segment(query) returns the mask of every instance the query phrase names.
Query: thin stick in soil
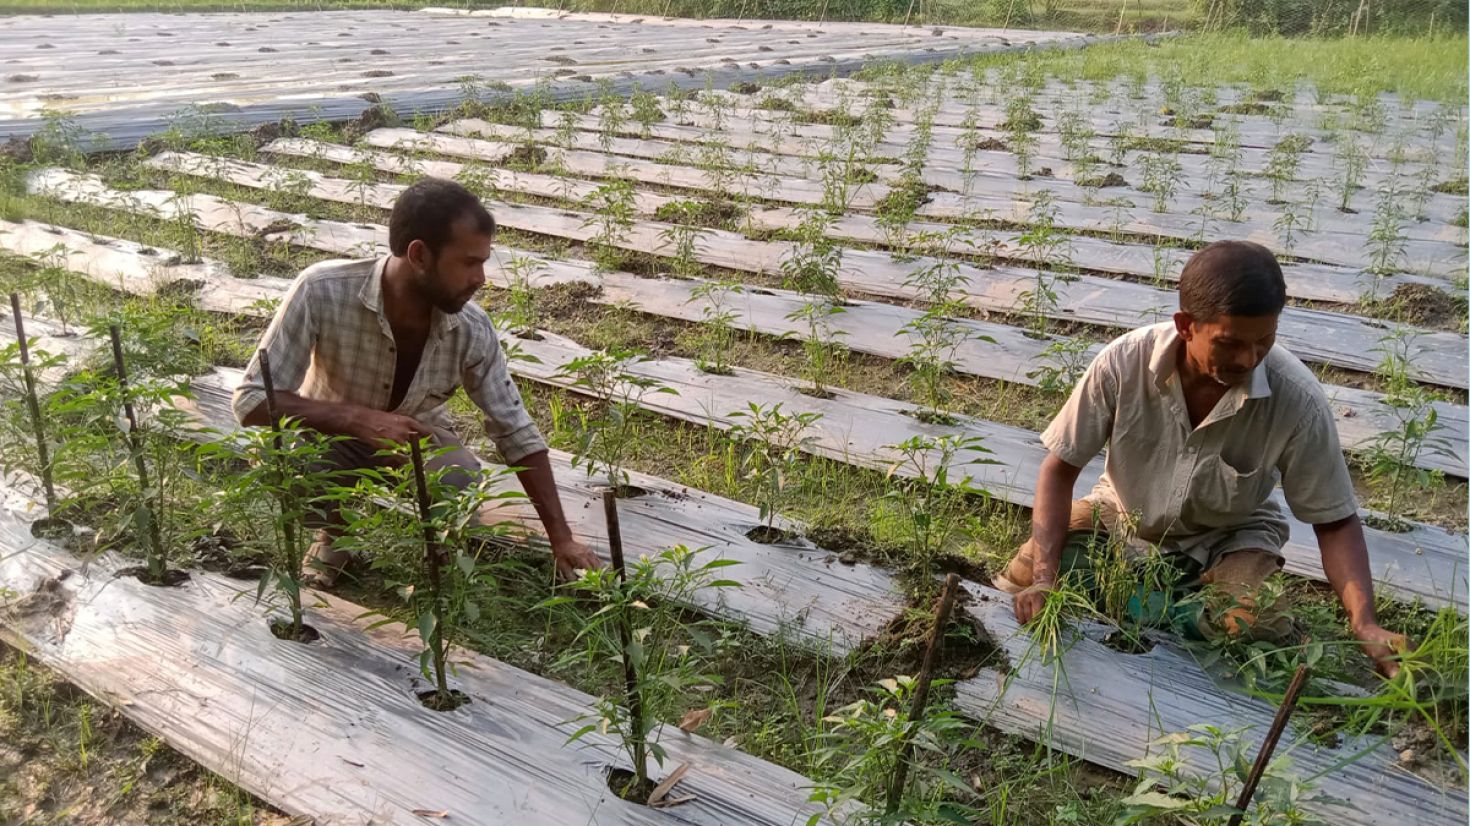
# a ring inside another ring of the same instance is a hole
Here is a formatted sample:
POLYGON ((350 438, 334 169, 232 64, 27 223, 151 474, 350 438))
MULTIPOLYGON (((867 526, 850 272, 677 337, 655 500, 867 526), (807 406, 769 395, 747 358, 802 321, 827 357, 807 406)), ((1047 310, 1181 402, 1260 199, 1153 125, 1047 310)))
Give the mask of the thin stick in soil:
POLYGON ((909 715, 909 728, 903 737, 895 767, 895 772, 887 795, 886 812, 891 814, 898 810, 902 798, 914 747, 912 735, 912 728, 923 719, 927 706, 930 687, 939 658, 939 651, 955 600, 959 584, 959 575, 950 572, 946 578, 943 591, 935 615, 935 619, 927 642, 909 715))
MULTIPOLYGON (((276 394, 267 350, 262 349, 257 352, 268 417, 273 436, 273 447, 276 461, 280 462, 282 448, 281 417, 278 410, 276 394)), ((290 563, 298 572, 300 559, 296 556, 299 539, 296 522, 290 515, 294 512, 293 505, 283 487, 279 504, 283 512, 282 536, 292 556, 290 563)), ((299 580, 288 594, 291 604, 291 615, 289 637, 293 640, 301 640, 303 633, 302 611, 299 580)), ((295 571, 284 571, 282 576, 296 576, 295 571)), ((277 470, 284 475, 289 469, 282 466, 277 470)))
POLYGON ((445 670, 445 652, 442 643, 442 627, 438 619, 442 617, 441 592, 441 575, 442 551, 433 530, 431 519, 431 506, 420 439, 415 438, 410 441, 412 466, 415 478, 425 551, 425 561, 431 592, 432 609, 436 620, 430 640, 424 641, 430 648, 433 661, 438 703, 441 708, 452 708, 454 700, 448 688, 445 670))
MULTIPOLYGON (((634 781, 626 788, 645 789, 648 782, 646 763, 646 748, 641 736, 643 730, 643 705, 635 667, 627 655, 632 639, 632 629, 626 611, 621 611, 618 618, 618 624, 627 699, 632 731, 636 733, 633 745, 634 781)), ((626 567, 621 538, 617 509, 617 493, 615 489, 609 489, 603 492, 603 502, 607 528, 610 555, 620 586, 626 583, 626 567)))
POLYGON ((1249 774, 1235 807, 1237 811, 1228 822, 1228 826, 1240 826, 1266 767, 1269 763, 1279 740, 1293 712, 1300 694, 1305 684, 1308 673, 1307 664, 1300 664, 1291 682, 1287 688, 1281 704, 1249 774))
POLYGON ((18 293, 13 292, 9 295, 17 339, 27 402, 36 444, 48 516, 34 523, 31 529, 34 536, 51 536, 66 535, 72 532, 70 523, 56 517, 57 499, 54 486, 53 469, 39 399, 31 366, 28 343, 18 293))
POLYGON ((151 581, 161 584, 165 582, 167 572, 158 520, 146 502, 147 492, 151 489, 139 433, 137 416, 128 390, 127 377, 119 327, 115 324, 109 327, 116 379, 128 425, 127 438, 140 488, 140 496, 144 498, 139 511, 141 517, 146 523, 147 540, 149 544, 148 571, 151 581))

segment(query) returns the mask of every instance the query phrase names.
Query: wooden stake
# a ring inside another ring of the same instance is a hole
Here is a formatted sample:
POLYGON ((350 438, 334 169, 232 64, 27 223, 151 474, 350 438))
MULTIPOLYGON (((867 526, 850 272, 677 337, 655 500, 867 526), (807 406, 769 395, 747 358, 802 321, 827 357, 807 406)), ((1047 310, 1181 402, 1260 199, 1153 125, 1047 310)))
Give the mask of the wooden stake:
POLYGON ((1296 671, 1279 708, 1236 804, 1237 813, 1228 821, 1228 826, 1239 826, 1250 804, 1262 775, 1293 712, 1308 674, 1307 664, 1301 664, 1296 671))
MULTIPOLYGON (((281 417, 279 413, 268 353, 263 349, 258 351, 258 359, 268 417, 273 434, 273 447, 276 455, 275 459, 279 462, 282 449, 281 417)), ((290 554, 288 564, 298 570, 289 572, 289 577, 297 578, 302 556, 299 551, 299 535, 296 520, 288 515, 294 510, 291 495, 284 486, 280 490, 280 504, 283 516, 282 532, 284 541, 290 554)), ((288 597, 291 603, 292 615, 292 637, 296 639, 301 634, 302 616, 299 581, 297 581, 288 597)), ((285 479, 290 469, 282 464, 276 469, 285 479)), ((287 572, 281 572, 283 580, 287 572)))
POLYGON ((54 518, 57 500, 54 487, 53 470, 36 388, 30 362, 27 338, 25 332, 18 293, 10 293, 10 300, 14 324, 19 345, 19 352, 28 406, 32 421, 33 431, 36 441, 43 486, 49 515, 54 518))
POLYGON ((150 484, 139 435, 138 419, 127 386, 127 377, 119 327, 115 324, 109 326, 109 331, 113 353, 114 367, 128 425, 127 437, 143 499, 140 512, 146 524, 146 533, 152 552, 148 561, 149 572, 156 582, 162 583, 166 572, 161 535, 157 519, 146 499, 150 484))
POLYGON ((447 701, 449 697, 445 665, 445 652, 443 642, 443 631, 439 621, 442 616, 442 579, 441 574, 442 552, 434 532, 431 519, 431 505, 420 439, 416 436, 410 439, 411 459, 417 490, 417 495, 425 553, 425 561, 431 592, 432 609, 435 617, 435 624, 431 639, 424 642, 429 645, 434 665, 436 688, 441 699, 447 701))
MULTIPOLYGON (((644 724, 643 705, 635 667, 626 654, 632 642, 631 622, 625 611, 620 611, 618 621, 627 703, 633 731, 637 733, 633 748, 633 759, 636 779, 641 784, 646 782, 646 745, 643 739, 644 724)), ((611 560, 621 585, 626 582, 626 569, 617 511, 616 489, 608 489, 603 492, 603 501, 611 560)))
MULTIPOLYGON (((941 598, 935 613, 934 622, 927 643, 908 719, 910 727, 923 720, 934 670, 937 664, 944 634, 955 600, 959 584, 959 576, 951 573, 946 578, 941 598)), ((893 778, 888 791, 886 812, 892 814, 897 810, 901 802, 913 749, 912 737, 905 735, 901 744, 893 778)))

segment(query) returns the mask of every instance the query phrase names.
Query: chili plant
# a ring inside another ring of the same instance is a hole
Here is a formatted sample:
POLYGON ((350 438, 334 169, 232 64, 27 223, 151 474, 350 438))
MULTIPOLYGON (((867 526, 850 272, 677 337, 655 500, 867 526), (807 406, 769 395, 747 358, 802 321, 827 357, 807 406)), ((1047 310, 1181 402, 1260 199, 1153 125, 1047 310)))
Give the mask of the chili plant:
POLYGON ((985 446, 981 437, 947 434, 942 436, 919 435, 885 448, 898 454, 886 473, 887 490, 883 498, 895 506, 903 517, 903 528, 908 546, 910 566, 917 575, 921 595, 927 595, 938 585, 932 576, 934 562, 957 532, 960 520, 968 509, 967 498, 972 495, 985 495, 984 491, 973 485, 973 477, 952 475, 957 460, 964 456, 963 465, 997 465, 1001 462, 988 457, 992 452, 985 446))
POLYGON ((671 222, 659 235, 665 246, 673 249, 672 266, 675 274, 685 278, 700 273, 702 267, 698 257, 698 246, 700 238, 709 232, 697 223, 705 208, 700 202, 691 200, 672 201, 660 208, 660 216, 671 222))
POLYGON ((540 324, 540 313, 537 306, 534 282, 547 268, 543 260, 523 255, 513 255, 503 268, 508 280, 508 301, 501 317, 506 326, 513 331, 534 334, 540 324))
POLYGON ((1052 193, 1047 189, 1037 194, 1030 210, 1030 222, 1019 238, 1019 244, 1026 258, 1032 261, 1035 268, 1034 284, 1019 295, 1019 310, 1030 318, 1029 331, 1034 338, 1046 336, 1049 316, 1057 311, 1059 297, 1055 288, 1057 276, 1052 268, 1070 265, 1070 255, 1065 251, 1071 246, 1066 233, 1056 228, 1057 209, 1052 193))
POLYGON ((1027 377, 1035 380, 1042 391, 1052 395, 1068 396, 1085 371, 1091 360, 1091 346, 1087 340, 1080 338, 1058 338, 1048 344, 1041 354, 1042 365, 1027 372, 1027 377))
POLYGON ((735 560, 710 557, 682 545, 629 561, 620 572, 616 566, 589 570, 565 587, 572 592, 543 601, 538 608, 575 607, 588 597, 600 608, 582 619, 576 639, 582 647, 567 649, 557 666, 584 668, 616 663, 623 667, 624 696, 605 695, 596 702, 594 713, 578 718, 583 723, 568 739, 568 743, 582 741, 595 733, 613 736, 632 765, 632 781, 612 784, 615 792, 627 799, 646 799, 652 790, 648 769, 648 756, 661 767, 667 755, 660 743, 664 720, 679 718, 680 698, 690 693, 710 690, 722 684, 722 678, 711 671, 719 650, 715 621, 697 616, 692 619, 682 608, 708 599, 706 591, 741 586, 736 580, 721 578, 720 570, 738 564, 735 560))
POLYGON ((227 463, 226 484, 216 504, 224 521, 236 524, 245 549, 261 551, 270 564, 270 573, 259 580, 256 599, 261 600, 270 586, 286 598, 290 624, 274 629, 283 638, 300 641, 308 639, 304 630, 301 576, 310 533, 305 523, 316 501, 339 483, 326 461, 333 444, 345 437, 331 437, 287 419, 270 428, 242 428, 199 446, 201 458, 227 463), (268 515, 262 518, 262 503, 269 500, 268 515))
MULTIPOLYGON (((1126 808, 1116 824, 1150 823, 1161 817, 1186 824, 1217 823, 1237 813, 1233 803, 1251 770, 1253 755, 1243 736, 1245 729, 1225 729, 1209 724, 1195 724, 1184 731, 1168 734, 1150 743, 1157 750, 1146 757, 1128 761, 1128 765, 1138 770, 1140 779, 1132 795, 1122 800, 1126 808), (1191 764, 1218 767, 1213 775, 1191 770, 1191 764), (1200 754, 1195 760, 1188 759, 1185 748, 1200 754)), ((1314 817, 1309 810, 1334 800, 1315 790, 1313 783, 1292 775, 1288 756, 1275 757, 1266 768, 1253 798, 1252 823, 1289 823, 1304 826, 1328 826, 1328 822, 1314 817)))
POLYGON ((648 358, 626 350, 614 349, 592 353, 570 360, 561 367, 555 378, 571 380, 570 384, 593 397, 593 412, 582 411, 582 433, 573 461, 574 467, 582 467, 589 475, 603 473, 610 488, 620 491, 627 483, 626 460, 636 444, 638 419, 642 414, 642 402, 651 392, 677 395, 677 391, 653 378, 633 372, 633 368, 648 358))
POLYGON ((1400 499, 1407 484, 1429 487, 1441 481, 1442 474, 1419 467, 1419 458, 1427 452, 1448 455, 1452 453, 1448 440, 1438 433, 1445 428, 1439 420, 1434 398, 1415 380, 1410 359, 1413 348, 1413 334, 1401 326, 1383 338, 1376 349, 1383 357, 1377 372, 1384 379, 1385 391, 1382 401, 1397 425, 1376 435, 1359 453, 1371 479, 1387 489, 1385 509, 1387 517, 1381 527, 1400 530, 1408 528, 1400 510, 1400 499))
POLYGON ((834 218, 821 210, 806 210, 795 232, 796 240, 787 255, 779 262, 784 286, 807 294, 836 296, 840 289, 839 280, 843 254, 842 248, 834 244, 828 234, 834 218))
MULTIPOLYGON (((429 451, 426 459, 418 445, 381 452, 385 464, 360 470, 356 485, 329 494, 338 502, 345 527, 337 546, 371 555, 373 570, 381 575, 390 591, 397 594, 423 646, 419 656, 420 675, 434 684, 434 690, 419 695, 427 707, 449 711, 467 700, 449 688, 451 647, 461 642, 465 629, 481 617, 481 599, 495 587, 496 566, 485 557, 491 542, 506 542, 521 535, 520 525, 508 519, 497 521, 487 514, 525 496, 510 483, 511 469, 477 469, 467 485, 454 477, 465 470, 449 465, 431 467, 447 450, 429 451)), ((386 616, 369 628, 394 622, 386 616)))
MULTIPOLYGON (((965 233, 959 226, 942 233, 923 233, 916 237, 915 244, 935 249, 934 257, 926 264, 915 269, 905 281, 905 286, 913 290, 927 305, 925 312, 904 325, 899 332, 910 336, 910 351, 899 361, 911 368, 910 381, 930 420, 946 418, 943 410, 950 399, 944 380, 953 369, 953 357, 959 346, 969 338, 970 331, 954 319, 965 311, 965 305, 954 293, 969 283, 953 253, 955 242, 965 233)), ((977 336, 982 340, 995 343, 993 337, 977 336)))
POLYGON ((634 191, 630 182, 618 177, 598 187, 588 196, 588 203, 597 210, 583 222, 583 228, 590 227, 596 231, 588 241, 592 248, 594 259, 600 269, 615 269, 620 260, 619 247, 627 242, 636 214, 634 191))
POLYGON ((729 365, 730 349, 733 345, 736 333, 735 322, 739 316, 727 303, 731 296, 743 292, 743 286, 736 280, 704 281, 691 290, 689 302, 702 301, 703 324, 699 328, 699 354, 696 359, 696 364, 702 371, 717 375, 728 375, 733 372, 729 365))
POLYGON ((173 494, 193 456, 185 440, 189 417, 174 405, 176 400, 189 394, 186 383, 146 376, 129 381, 115 367, 111 372, 85 371, 62 385, 55 395, 52 410, 58 421, 55 438, 61 447, 54 460, 57 484, 71 491, 70 502, 85 503, 97 514, 99 546, 128 542, 143 550, 146 560, 145 580, 158 585, 169 581, 168 563, 181 515, 173 494))
MULTIPOLYGON (((828 779, 816 785, 809 799, 824 809, 807 820, 805 826, 816 826, 825 819, 844 824, 977 823, 985 814, 964 802, 976 799, 969 782, 948 769, 966 751, 981 747, 973 737, 974 727, 953 710, 932 703, 919 720, 910 719, 912 699, 917 683, 915 677, 901 676, 881 680, 871 693, 822 719, 832 729, 822 735, 825 744, 816 755, 820 775, 828 779), (899 745, 908 741, 929 759, 912 760, 913 772, 898 806, 886 812, 879 806, 887 792, 900 758, 899 745), (872 809, 854 810, 859 803, 872 804, 872 809)), ((936 679, 931 685, 939 688, 953 681, 936 679)))
POLYGON ((730 413, 729 418, 735 420, 728 432, 731 439, 743 448, 742 468, 746 478, 754 484, 760 520, 765 523, 766 535, 774 535, 776 522, 780 511, 784 509, 787 480, 793 473, 800 455, 814 440, 808 432, 814 424, 822 418, 822 414, 813 412, 783 413, 781 403, 765 405, 750 401, 746 409, 730 413))
POLYGON ((833 328, 833 317, 846 311, 834 299, 821 295, 812 295, 801 307, 785 316, 789 320, 801 323, 806 327, 806 334, 801 338, 805 362, 803 370, 811 384, 810 394, 825 398, 828 394, 826 386, 832 370, 843 349, 837 340, 847 332, 833 328))

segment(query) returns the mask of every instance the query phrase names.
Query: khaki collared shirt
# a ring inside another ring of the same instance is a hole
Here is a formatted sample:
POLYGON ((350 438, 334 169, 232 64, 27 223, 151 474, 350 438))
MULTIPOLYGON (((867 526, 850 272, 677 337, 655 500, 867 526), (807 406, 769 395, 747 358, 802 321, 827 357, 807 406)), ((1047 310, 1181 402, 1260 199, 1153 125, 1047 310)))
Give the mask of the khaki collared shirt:
MULTIPOLYGON (((320 262, 304 270, 292 285, 258 346, 269 354, 274 387, 317 400, 352 403, 379 410, 388 410, 396 364, 395 341, 383 308, 382 277, 388 258, 320 262)), ((444 405, 461 385, 485 415, 485 428, 508 464, 547 448, 545 441, 525 408, 508 370, 507 359, 486 313, 472 302, 456 315, 435 310, 419 366, 401 403, 392 411, 443 428, 450 424, 444 405)), ((234 413, 240 421, 266 399, 257 355, 251 359, 232 401, 234 413)))
POLYGON ((1224 553, 1249 548, 1278 552, 1288 538, 1287 522, 1272 494, 1279 481, 1291 511, 1301 522, 1323 525, 1357 513, 1354 491, 1326 397, 1313 374, 1296 358, 1278 344, 1243 384, 1231 388, 1197 429, 1191 426, 1177 370, 1177 355, 1182 344, 1171 321, 1128 332, 1108 345, 1091 364, 1060 413, 1041 436, 1051 453, 1072 466, 1083 467, 1108 445, 1104 475, 1087 498, 1107 502, 1137 520, 1137 537, 1166 549, 1186 553, 1207 566, 1224 553))

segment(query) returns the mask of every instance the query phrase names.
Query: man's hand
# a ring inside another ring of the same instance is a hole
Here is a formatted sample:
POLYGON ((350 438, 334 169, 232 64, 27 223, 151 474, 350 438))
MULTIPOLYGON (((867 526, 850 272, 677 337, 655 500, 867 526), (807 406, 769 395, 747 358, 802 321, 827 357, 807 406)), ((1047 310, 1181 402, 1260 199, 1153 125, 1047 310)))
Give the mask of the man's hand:
POLYGON ((1030 622, 1041 610, 1044 605, 1048 595, 1054 588, 1053 582, 1045 581, 1034 584, 1014 595, 1014 611, 1018 622, 1024 625, 1030 622))
POLYGON ((576 571, 594 569, 602 566, 601 560, 584 544, 575 539, 569 538, 559 542, 553 542, 552 549, 558 580, 563 582, 577 579, 576 571))
POLYGON ((389 447, 405 444, 416 438, 432 435, 431 430, 411 417, 395 413, 375 410, 368 408, 359 408, 352 416, 350 435, 377 447, 389 447))
POLYGON ((1405 635, 1388 631, 1375 622, 1364 624, 1353 629, 1355 637, 1364 644, 1364 653, 1374 660, 1379 671, 1387 678, 1392 678, 1399 672, 1399 665, 1395 658, 1410 649, 1410 643, 1405 635))

